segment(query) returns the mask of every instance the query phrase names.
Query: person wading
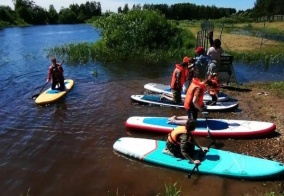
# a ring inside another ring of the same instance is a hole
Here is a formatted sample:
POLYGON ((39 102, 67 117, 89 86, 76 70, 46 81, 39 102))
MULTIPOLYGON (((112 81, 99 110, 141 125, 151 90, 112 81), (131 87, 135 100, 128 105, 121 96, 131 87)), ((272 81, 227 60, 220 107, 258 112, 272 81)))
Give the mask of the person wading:
POLYGON ((161 95, 161 101, 164 97, 165 98, 175 103, 176 104, 180 104, 182 100, 181 97, 182 89, 184 84, 188 78, 189 70, 190 66, 194 67, 193 66, 193 65, 194 64, 190 65, 191 61, 191 58, 186 56, 185 58, 184 56, 183 62, 179 64, 176 64, 172 75, 171 84, 170 83, 172 95, 171 94, 167 94, 165 93, 161 95))

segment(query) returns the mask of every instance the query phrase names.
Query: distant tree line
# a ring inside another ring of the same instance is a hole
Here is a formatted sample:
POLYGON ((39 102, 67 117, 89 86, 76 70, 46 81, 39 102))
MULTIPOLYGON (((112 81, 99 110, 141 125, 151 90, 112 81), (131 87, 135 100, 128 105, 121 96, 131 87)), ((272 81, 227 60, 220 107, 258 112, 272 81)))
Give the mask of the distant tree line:
MULTIPOLYGON (((199 6, 194 4, 188 3, 180 3, 171 5, 163 4, 144 4, 142 7, 140 4, 136 5, 134 4, 131 10, 139 10, 143 9, 150 10, 157 10, 164 14, 167 19, 178 20, 192 20, 213 19, 218 19, 224 17, 228 17, 233 14, 236 13, 236 9, 232 8, 218 8, 215 6, 199 6)), ((123 8, 121 7, 118 8, 118 13, 125 13, 130 10, 127 3, 123 8)))
POLYGON ((13 25, 30 24, 34 25, 49 24, 65 24, 84 23, 88 19, 92 18, 94 16, 101 16, 102 12, 101 10, 101 6, 100 2, 91 1, 91 2, 88 1, 84 4, 72 4, 67 8, 62 8, 58 13, 52 4, 50 5, 48 10, 45 9, 37 5, 31 0, 13 0, 14 6, 14 11, 8 6, 0 6, 0 22, 8 24, 6 26, 13 25))
POLYGON ((253 10, 256 18, 259 17, 265 16, 270 17, 276 15, 284 15, 284 4, 283 0, 256 0, 255 5, 253 10))
MULTIPOLYGON (((88 1, 84 4, 72 4, 67 8, 61 8, 59 12, 57 12, 53 5, 50 5, 48 10, 45 9, 37 5, 31 0, 12 0, 14 4, 14 11, 8 6, 0 6, 0 26, 23 25, 29 24, 33 25, 46 24, 68 24, 83 23, 94 17, 102 15, 102 10, 100 2, 88 1)), ((126 13, 132 10, 157 10, 167 18, 165 19, 180 20, 193 20, 216 19, 234 17, 239 14, 243 16, 241 20, 251 19, 257 20, 256 19, 263 16, 284 15, 284 5, 283 0, 256 0, 254 7, 251 9, 236 11, 236 9, 230 8, 218 8, 215 6, 201 6, 189 3, 180 3, 171 5, 163 4, 144 4, 142 7, 140 4, 136 5, 134 4, 130 9, 126 3, 123 8, 119 7, 117 11, 119 13, 126 13)), ((108 10, 105 14, 106 15, 112 14, 108 10)))

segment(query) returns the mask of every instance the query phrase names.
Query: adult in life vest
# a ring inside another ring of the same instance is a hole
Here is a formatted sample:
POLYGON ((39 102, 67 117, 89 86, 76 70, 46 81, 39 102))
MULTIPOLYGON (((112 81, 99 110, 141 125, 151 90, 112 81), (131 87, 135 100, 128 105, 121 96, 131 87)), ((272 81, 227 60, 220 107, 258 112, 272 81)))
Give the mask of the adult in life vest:
POLYGON ((62 67, 62 63, 60 64, 57 63, 55 57, 52 57, 51 60, 51 65, 49 67, 47 76, 47 80, 46 82, 52 81, 51 85, 51 89, 53 90, 57 89, 63 91, 65 90, 64 77, 63 73, 64 71, 62 67), (59 88, 56 88, 56 84, 57 86, 59 83, 59 88))
POLYGON ((209 86, 210 88, 212 85, 212 81, 207 79, 201 82, 198 78, 193 78, 191 83, 187 91, 184 103, 184 107, 187 113, 188 119, 190 119, 196 121, 197 121, 198 114, 199 110, 201 113, 203 110, 203 97, 206 90, 209 90, 209 86))
POLYGON ((183 62, 179 64, 176 64, 172 76, 171 83, 170 85, 172 94, 165 94, 167 93, 162 94, 160 99, 163 100, 161 99, 165 98, 177 104, 181 103, 181 96, 182 88, 187 78, 188 74, 188 67, 190 62, 190 57, 186 57, 188 56, 184 57, 183 62))
POLYGON ((209 93, 212 98, 212 103, 209 104, 211 105, 216 105, 216 101, 217 102, 220 90, 220 85, 218 81, 218 78, 217 73, 213 73, 209 75, 208 79, 212 81, 212 85, 209 89, 209 93))
POLYGON ((189 60, 188 65, 189 66, 185 67, 185 75, 186 79, 183 85, 182 90, 183 93, 187 93, 186 92, 192 80, 192 78, 196 77, 197 76, 195 71, 196 66, 191 57, 189 57, 189 60))
POLYGON ((200 154, 195 149, 195 144, 201 151, 201 152, 205 153, 209 149, 206 147, 201 147, 192 135, 192 131, 196 130, 195 129, 195 122, 191 120, 187 120, 186 125, 184 126, 179 126, 175 128, 172 132, 168 134, 168 136, 166 144, 166 149, 164 149, 163 153, 167 154, 172 155, 178 158, 183 158, 187 159, 191 163, 196 164, 200 164, 200 160, 196 159, 198 154, 200 154))

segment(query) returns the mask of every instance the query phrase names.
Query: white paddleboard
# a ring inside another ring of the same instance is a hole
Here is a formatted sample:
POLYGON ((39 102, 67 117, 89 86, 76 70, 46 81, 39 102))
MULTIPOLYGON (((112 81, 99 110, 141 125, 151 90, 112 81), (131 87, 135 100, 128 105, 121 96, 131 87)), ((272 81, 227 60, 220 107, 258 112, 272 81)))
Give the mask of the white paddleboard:
MULTIPOLYGON (((160 93, 172 94, 171 89, 169 85, 154 83, 148 83, 144 85, 144 87, 145 89, 151 91, 151 92, 160 93)), ((222 92, 220 92, 218 97, 218 101, 220 102, 227 101, 230 97, 226 94, 222 92)), ((212 99, 212 97, 207 93, 205 93, 204 96, 204 101, 211 101, 212 99)), ((182 94, 182 98, 185 98, 186 95, 183 91, 182 94)))
MULTIPOLYGON (((192 133, 193 135, 200 136, 208 136, 211 134, 212 137, 235 138, 241 138, 245 137, 248 138, 264 136, 275 132, 276 127, 274 123, 258 121, 241 120, 217 119, 207 119, 206 123, 206 119, 198 118, 197 123, 196 129, 192 133), (207 132, 210 131, 210 133, 207 132)), ((186 120, 178 120, 171 122, 168 117, 150 117, 138 116, 134 116, 128 118, 125 123, 126 127, 131 129, 150 132, 167 133, 171 132, 175 127, 185 125, 186 120)))
MULTIPOLYGON (((131 95, 131 99, 140 103, 152 104, 154 105, 163 106, 167 106, 179 108, 184 108, 183 102, 179 104, 176 104, 166 99, 165 98, 161 100, 161 95, 147 94, 143 95, 131 95)), ((204 109, 208 111, 225 111, 233 109, 237 107, 238 105, 238 101, 234 101, 232 102, 216 102, 216 105, 204 105, 204 109)))

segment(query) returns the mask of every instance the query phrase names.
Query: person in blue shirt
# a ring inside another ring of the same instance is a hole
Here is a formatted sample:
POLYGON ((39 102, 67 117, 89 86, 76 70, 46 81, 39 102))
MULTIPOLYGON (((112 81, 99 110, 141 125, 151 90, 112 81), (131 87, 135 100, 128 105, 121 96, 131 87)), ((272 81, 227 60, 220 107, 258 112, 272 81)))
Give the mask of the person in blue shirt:
POLYGON ((198 46, 195 51, 196 56, 195 59, 195 65, 198 67, 207 67, 211 62, 211 57, 208 55, 206 53, 204 48, 200 46, 198 46))

